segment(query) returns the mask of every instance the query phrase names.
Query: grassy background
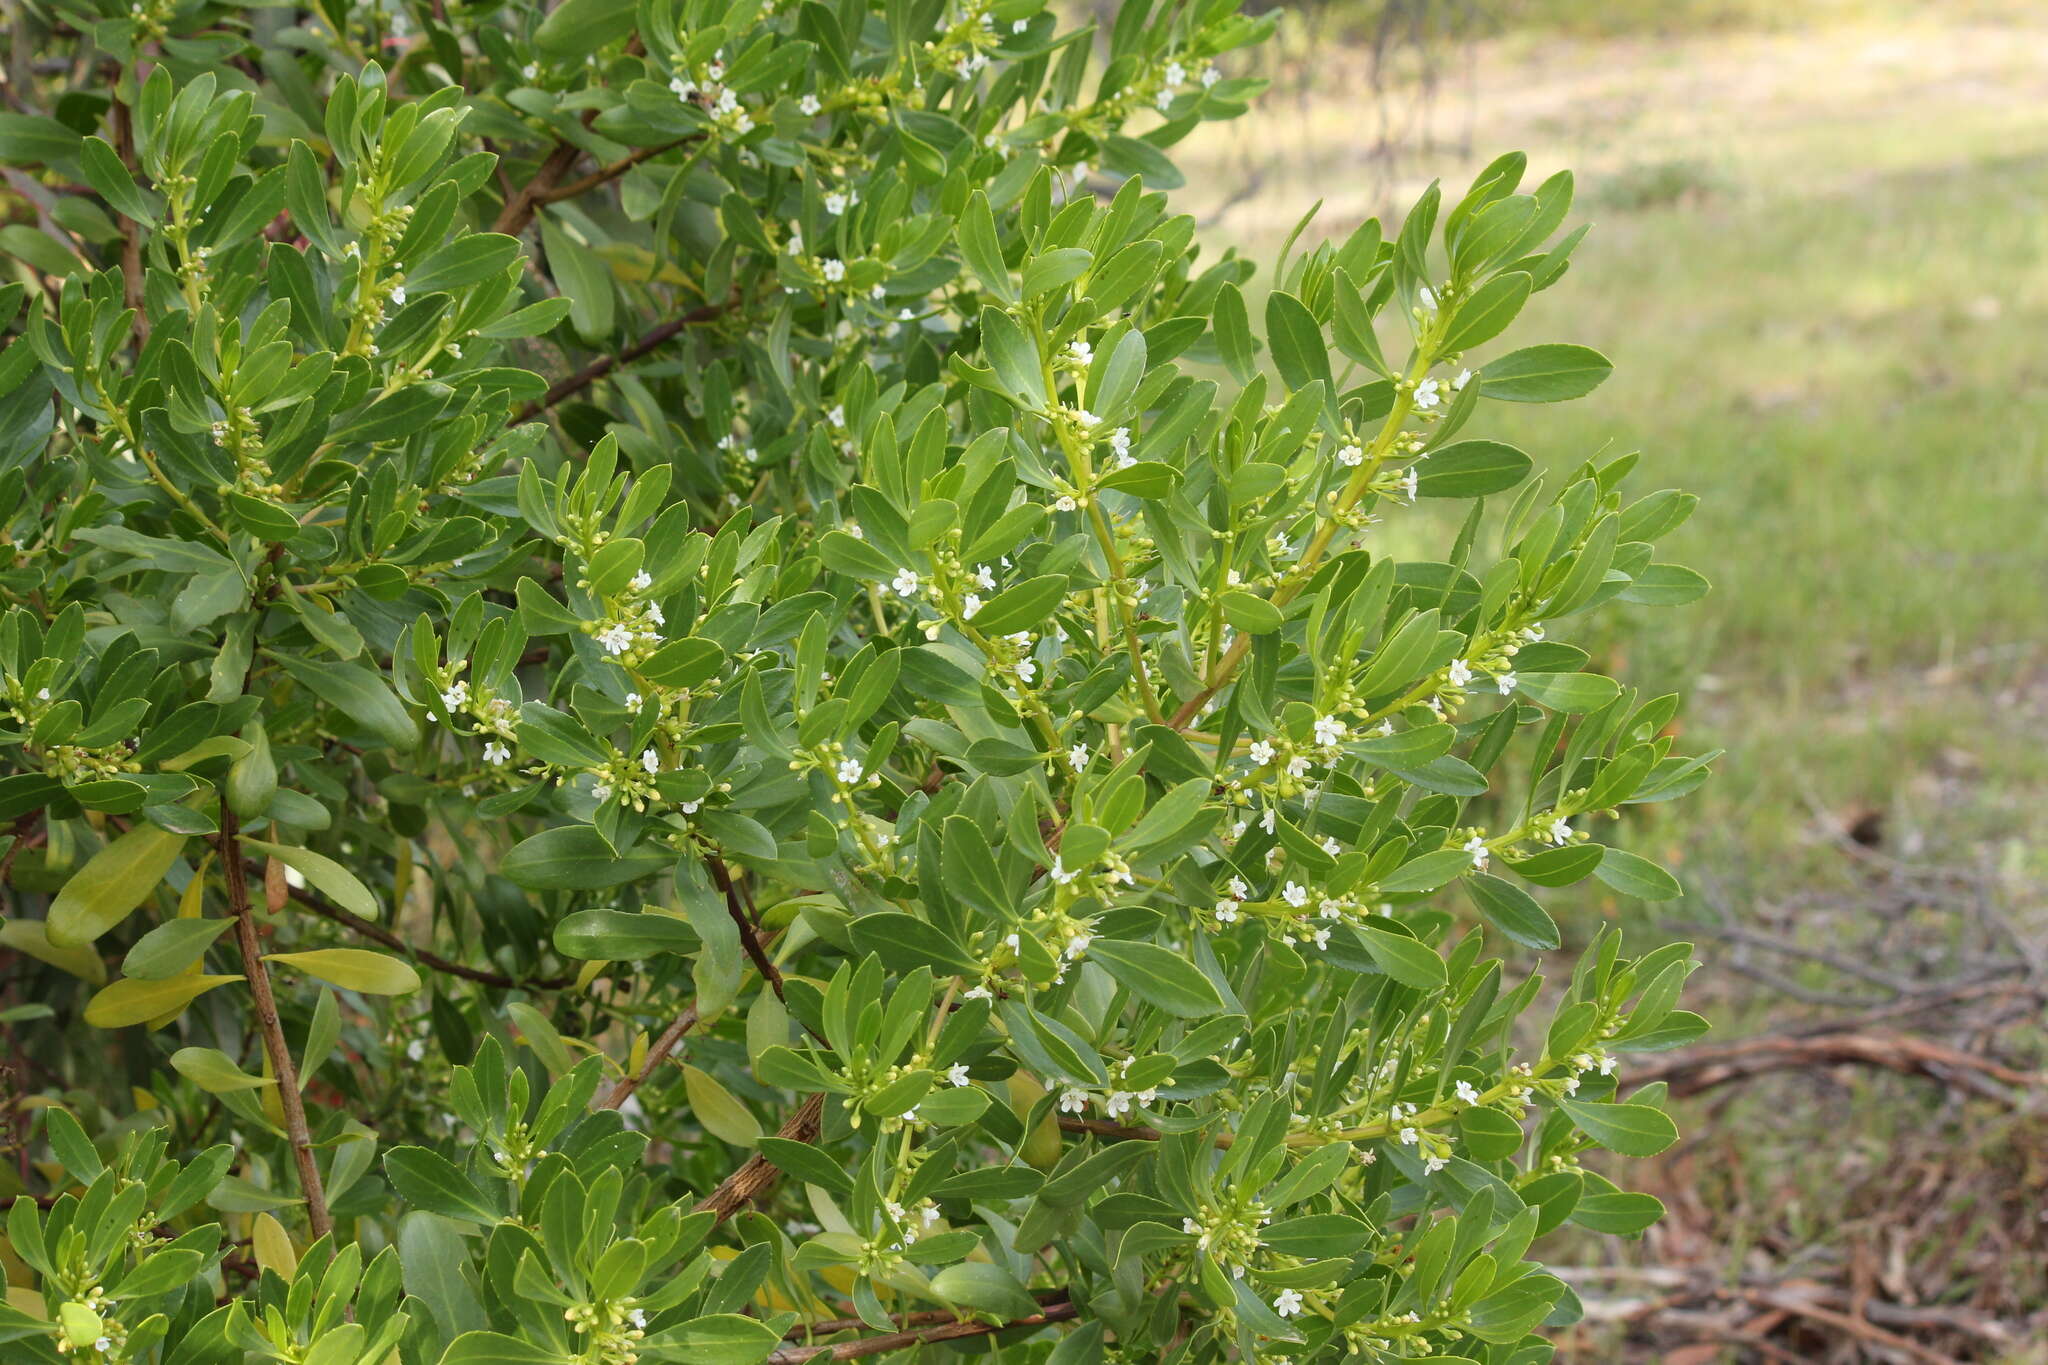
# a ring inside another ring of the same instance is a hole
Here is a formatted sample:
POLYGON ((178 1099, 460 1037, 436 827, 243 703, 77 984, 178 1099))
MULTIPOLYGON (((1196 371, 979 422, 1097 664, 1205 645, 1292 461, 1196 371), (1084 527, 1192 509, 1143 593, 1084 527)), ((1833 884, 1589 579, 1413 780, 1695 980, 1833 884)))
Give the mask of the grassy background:
MULTIPOLYGON (((1703 497, 1695 519, 1663 548, 1716 581, 1703 603, 1617 617, 1599 642, 1646 693, 1685 690, 1686 744, 1728 748, 1715 782, 1680 808, 1652 807, 1632 836, 1679 867, 1689 899, 1654 911, 1593 899, 1584 912, 1702 931, 1703 993, 1723 1037, 1773 1031, 1911 999, 2042 941, 2048 785, 2048 437, 2048 10, 2004 4, 1528 2, 1510 17, 1375 63, 1338 12, 1295 23, 1272 70, 1276 89, 1247 120, 1212 127, 1179 154, 1206 237, 1268 262, 1303 211, 1324 201, 1310 235, 1343 236, 1366 214, 1395 217, 1432 176, 1455 197, 1479 166, 1510 147, 1529 153, 1532 181, 1562 166, 1577 172, 1580 213, 1596 223, 1567 280, 1531 305, 1508 344, 1575 340, 1608 352, 1617 372, 1591 399, 1553 409, 1491 410, 1487 430, 1557 467, 1599 452, 1642 451, 1636 490, 1678 485, 1703 497), (1746 930, 1834 961, 1739 946, 1746 930), (1906 980, 1892 990, 1843 973, 1842 962, 1906 980)), ((1677 1230, 1654 1234, 1641 1258, 1706 1264, 1735 1279, 1764 1263, 1844 1271, 1860 1245, 1893 1241, 1907 1297, 2023 1314, 2048 1302, 2039 1273, 2042 1126, 2002 1105, 1972 1107, 1923 1082, 1833 1073, 1722 1093, 1687 1116, 1695 1141, 1664 1163, 1677 1230), (1901 1175, 1925 1154, 1936 1172, 1909 1191, 1901 1175), (1911 1221, 1928 1207, 1950 1216, 1932 1230, 1911 1221)), ((1999 1045, 2039 1068, 2040 1030, 2026 1025, 1999 1045)))

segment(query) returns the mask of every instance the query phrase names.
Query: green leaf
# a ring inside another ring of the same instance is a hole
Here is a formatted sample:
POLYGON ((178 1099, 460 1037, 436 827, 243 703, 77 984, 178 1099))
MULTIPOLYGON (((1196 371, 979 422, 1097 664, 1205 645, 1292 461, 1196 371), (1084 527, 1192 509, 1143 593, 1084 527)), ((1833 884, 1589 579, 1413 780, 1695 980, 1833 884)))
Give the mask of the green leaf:
POLYGON ((1598 352, 1583 346, 1564 344, 1546 344, 1515 351, 1488 363, 1480 373, 1482 396, 1514 402, 1552 402, 1574 399, 1586 395, 1604 381, 1613 368, 1610 361, 1598 352))
POLYGON ((515 884, 530 890, 599 890, 633 881, 670 869, 675 863, 675 853, 655 846, 641 847, 622 855, 614 852, 595 828, 584 824, 551 828, 529 837, 507 852, 498 870, 515 884))
POLYGON ((639 912, 602 909, 576 912, 564 918, 555 928, 552 940, 558 953, 578 960, 641 960, 667 951, 686 955, 702 946, 698 935, 686 919, 656 911, 639 912))
POLYGON ((543 54, 559 62, 574 62, 625 36, 631 31, 635 9, 634 0, 565 0, 549 12, 534 33, 535 42, 543 54))
POLYGON ((970 1261, 945 1267, 932 1278, 931 1293, 942 1302, 995 1314, 1004 1319, 1028 1317, 1040 1312, 1040 1306, 1008 1268, 989 1262, 970 1261))
POLYGON ((1252 635, 1269 634, 1280 629, 1284 622, 1284 616, 1280 609, 1268 601, 1243 590, 1228 590, 1218 600, 1227 621, 1239 630, 1252 635))
POLYGON ((1138 998, 1178 1018, 1199 1018, 1220 1012, 1224 1008, 1222 997, 1208 977, 1185 956, 1153 943, 1121 940, 1097 939, 1088 945, 1087 958, 1096 962, 1138 998))
POLYGON ((852 921, 848 930, 857 953, 873 953, 891 970, 903 973, 925 965, 947 975, 979 974, 981 966, 948 932, 904 912, 884 911, 864 915, 852 921))
POLYGON ((90 943, 121 922, 157 888, 180 854, 188 836, 172 833, 151 824, 140 824, 99 851, 65 882, 50 906, 46 927, 49 943, 56 948, 78 948, 90 943))
POLYGON ((1468 440, 1433 451, 1417 468, 1416 496, 1436 498, 1470 498, 1484 496, 1514 487, 1528 474, 1533 461, 1522 451, 1501 443, 1483 440, 1468 440))
POLYGON ((1267 339, 1276 368, 1288 387, 1299 390, 1312 382, 1321 382, 1327 392, 1331 385, 1329 361, 1320 326, 1306 306, 1290 294, 1277 291, 1268 296, 1266 313, 1267 339))
POLYGON ((336 661, 310 661, 290 655, 271 656, 305 688, 326 703, 344 713, 370 737, 387 746, 404 749, 417 745, 420 735, 412 717, 383 677, 360 665, 336 661))
POLYGON ((1018 297, 1015 284, 1004 260, 989 201, 982 191, 976 190, 970 197, 958 221, 956 232, 963 259, 987 289, 1008 304, 1016 303, 1018 297))
POLYGON ((1422 990, 1438 990, 1446 985, 1447 975, 1443 961, 1435 951, 1418 940, 1370 925, 1360 925, 1353 928, 1372 959, 1390 977, 1402 984, 1422 990))
MULTIPOLYGON (((540 223, 543 246, 549 270, 564 296, 571 300, 570 320, 574 330, 587 341, 597 342, 611 333, 616 311, 616 292, 611 270, 602 257, 576 239, 568 229, 560 225, 552 215, 543 215, 540 223)), ((583 0, 566 0, 543 25, 558 17, 563 9, 572 8, 583 0)))
POLYGON ((1533 701, 1559 711, 1576 714, 1593 711, 1613 700, 1620 693, 1620 685, 1613 679, 1599 674, 1581 673, 1517 673, 1517 690, 1533 701))
POLYGON ((494 1227, 502 1216, 471 1179, 440 1154, 418 1146, 400 1146, 386 1153, 383 1164, 388 1178, 401 1199, 416 1208, 458 1220, 494 1227))
POLYGON ((1459 306, 1440 348, 1446 355, 1459 353, 1493 338, 1511 324, 1526 302, 1532 290, 1532 277, 1519 270, 1498 275, 1476 290, 1459 306))
POLYGON ((693 1365, 759 1365, 782 1341, 775 1329, 754 1318, 732 1312, 702 1316, 648 1337, 643 1348, 661 1352, 661 1358, 686 1361, 693 1365))
POLYGON ((761 1125, 749 1110, 711 1075, 693 1066, 685 1065, 683 1069, 686 1094, 692 1115, 701 1126, 719 1140, 735 1146, 750 1147, 761 1135, 761 1125))
POLYGON ((126 979, 114 982, 97 993, 87 1005, 84 1014, 86 1022, 97 1028, 120 1028, 150 1021, 182 1010, 199 996, 219 986, 244 979, 239 975, 180 975, 161 981, 126 979))
POLYGON ((225 919, 180 918, 168 920, 147 932, 131 947, 123 961, 123 973, 131 978, 158 980, 170 978, 202 958, 206 950, 232 922, 225 919))
POLYGON ((1397 894, 1435 891, 1472 869, 1472 854, 1461 848, 1449 848, 1428 853, 1407 862, 1379 881, 1380 891, 1397 894))
POLYGON ((439 1365, 570 1365, 571 1358, 553 1349, 532 1344, 524 1340, 489 1331, 471 1331, 457 1337, 440 1356, 439 1365))
POLYGON ((244 838, 240 841, 247 847, 278 861, 301 874, 310 885, 324 894, 339 907, 365 919, 376 920, 381 912, 376 898, 355 875, 339 863, 311 850, 244 838))
POLYGON ((1682 894, 1682 887, 1675 877, 1656 863, 1620 849, 1608 847, 1593 872, 1602 882, 1623 894, 1646 900, 1665 900, 1677 898, 1682 894))
POLYGON ((419 988, 421 980, 415 968, 401 959, 370 950, 342 948, 329 948, 268 955, 263 960, 284 965, 340 988, 365 994, 384 995, 407 994, 419 988))
POLYGON ((986 602, 970 623, 975 630, 986 636, 1006 635, 1021 630, 1037 630, 1045 624, 1066 594, 1069 578, 1060 574, 1049 574, 1026 580, 1002 591, 986 602))
POLYGON ((1529 947, 1546 950, 1558 948, 1561 941, 1556 923, 1535 899, 1511 883, 1488 875, 1476 873, 1466 880, 1468 894, 1487 921, 1513 941, 1529 947))
POLYGON ((1657 1154, 1674 1144, 1679 1136, 1675 1123, 1660 1109, 1640 1104, 1585 1102, 1561 1096, 1557 1103, 1575 1125, 1601 1145, 1627 1156, 1644 1157, 1657 1154))
POLYGON ((170 1060, 174 1069, 207 1093, 219 1094, 266 1088, 277 1084, 274 1078, 248 1075, 226 1053, 207 1047, 185 1047, 173 1053, 170 1060))

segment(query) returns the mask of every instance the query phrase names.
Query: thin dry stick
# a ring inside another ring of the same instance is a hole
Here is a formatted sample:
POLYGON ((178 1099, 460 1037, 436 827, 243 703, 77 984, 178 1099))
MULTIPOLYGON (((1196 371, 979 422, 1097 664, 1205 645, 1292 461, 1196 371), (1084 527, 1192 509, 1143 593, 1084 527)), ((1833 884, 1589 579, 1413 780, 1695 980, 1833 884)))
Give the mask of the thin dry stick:
POLYGON ((551 386, 543 396, 524 405, 512 419, 514 424, 528 422, 558 403, 593 384, 616 368, 642 358, 690 327, 712 321, 737 307, 738 299, 736 294, 723 303, 704 305, 654 328, 615 355, 602 356, 551 386))
POLYGON ((641 1067, 636 1074, 622 1077, 598 1103, 600 1109, 618 1109, 674 1050, 685 1036, 698 1022, 698 1007, 693 1003, 664 1032, 649 1049, 641 1067))
POLYGON ((781 973, 766 953, 763 941, 751 917, 742 903, 729 871, 716 854, 707 854, 706 863, 726 902, 729 915, 735 923, 744 948, 758 973, 771 987, 779 999, 784 998, 784 985, 781 973))
POLYGON ((812 1361, 841 1361, 888 1353, 932 1343, 978 1337, 1019 1328, 1039 1327, 1076 1318, 1080 1310, 1071 1303, 1055 1303, 1030 1316, 998 1323, 966 1322, 950 1323, 927 1329, 896 1332, 832 1345, 792 1345, 779 1348, 767 1357, 765 1365, 796 1365, 812 1361))
POLYGON ((288 887, 288 896, 316 914, 397 952, 405 954, 423 966, 482 984, 503 988, 553 989, 569 984, 571 976, 521 979, 486 969, 470 967, 411 944, 394 933, 343 908, 330 904, 303 888, 288 887))
POLYGON ((234 916, 238 946, 255 1007, 257 1022, 277 1085, 288 1138, 308 1212, 309 1227, 316 1240, 333 1229, 313 1151, 311 1137, 299 1089, 296 1070, 281 1025, 258 939, 243 865, 238 848, 238 819, 224 795, 220 812, 222 843, 227 854, 221 861, 230 908, 234 916))

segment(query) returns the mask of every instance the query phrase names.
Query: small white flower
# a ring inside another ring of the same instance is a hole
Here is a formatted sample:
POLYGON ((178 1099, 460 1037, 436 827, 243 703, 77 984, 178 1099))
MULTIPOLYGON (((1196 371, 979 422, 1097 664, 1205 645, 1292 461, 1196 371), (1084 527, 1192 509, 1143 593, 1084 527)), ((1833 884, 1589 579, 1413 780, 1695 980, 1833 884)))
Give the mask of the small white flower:
POLYGON ((971 1083, 967 1065, 963 1063, 956 1063, 949 1067, 946 1074, 949 1084, 956 1087, 964 1087, 971 1083))
POLYGON ((681 812, 686 815, 691 815, 696 813, 702 802, 695 800, 681 802, 680 807, 681 812))
POLYGON ((1201 84, 1206 88, 1214 86, 1222 79, 1220 69, 1212 66, 1205 69, 1201 76, 1201 84))
POLYGON ((609 798, 613 790, 610 784, 600 782, 593 785, 591 792, 592 797, 601 803, 609 798))
MULTIPOLYGON (((1277 818, 1277 807, 1268 806, 1261 815, 1260 826, 1263 832, 1270 834, 1275 833, 1277 818)), ((1277 848, 1273 852, 1278 853, 1277 848)))
POLYGON ((628 1315, 628 1321, 635 1330, 644 1330, 647 1323, 647 1316, 645 1310, 639 1308, 631 1309, 628 1315))
POLYGON ((1298 1316, 1302 1309, 1304 1300, 1302 1294, 1291 1288, 1282 1290, 1274 1300, 1272 1306, 1275 1313, 1284 1318, 1298 1316))
POLYGON ((1434 1174, 1448 1166, 1448 1157, 1437 1153, 1429 1153, 1424 1155, 1422 1164, 1426 1174, 1434 1174))
POLYGON ((1083 1113, 1088 1105, 1088 1095, 1084 1091, 1070 1087, 1063 1089, 1059 1098, 1058 1105, 1061 1112, 1070 1113, 1083 1113))
POLYGON ((645 749, 640 757, 640 762, 643 769, 647 774, 652 775, 659 773, 661 769, 660 756, 656 748, 650 747, 645 749))
POLYGON ((800 110, 806 117, 814 117, 821 112, 822 105, 815 95, 806 93, 800 100, 799 105, 800 110))
POLYGON ((652 577, 647 571, 643 570, 634 575, 630 581, 630 585, 636 592, 644 592, 652 586, 652 577))
POLYGON ((1062 495, 1055 500, 1053 505, 1056 511, 1063 512, 1072 512, 1077 510, 1078 505, 1075 499, 1069 495, 1062 495))
POLYGON ((510 760, 511 752, 507 746, 495 740, 486 741, 483 751, 485 761, 495 766, 501 766, 510 760))
POLYGON ((1120 426, 1114 430, 1109 439, 1113 452, 1120 457, 1126 457, 1130 456, 1131 440, 1131 432, 1129 426, 1120 426))
POLYGON ((1028 683, 1035 679, 1037 668, 1036 661, 1027 657, 1019 661, 1015 666, 1015 671, 1021 680, 1028 683))
POLYGON ((408 1059, 415 1062, 421 1061, 425 1054, 425 1045, 423 1040, 413 1039, 406 1045, 405 1054, 408 1059))
POLYGON ((898 1116, 900 1121, 906 1123, 913 1123, 918 1121, 918 1113, 916 1105, 910 1108, 898 1116))
POLYGON ((846 210, 849 204, 849 199, 846 193, 835 191, 826 194, 823 198, 823 204, 827 212, 834 216, 842 215, 846 210))
POLYGON ((1603 1055, 1598 1064, 1598 1070, 1602 1076, 1612 1076, 1618 1067, 1618 1059, 1612 1056, 1603 1055))
POLYGON ((837 429, 846 429, 846 418, 844 406, 837 404, 827 410, 825 416, 829 425, 837 429))
POLYGON ((624 699, 623 704, 627 710, 635 710, 639 709, 643 701, 641 694, 629 690, 624 699))
POLYGON ((1419 1131, 1412 1126, 1404 1126, 1399 1130, 1398 1139, 1404 1145, 1416 1145, 1419 1140, 1419 1131))
POLYGON ((1267 741, 1262 739, 1252 742, 1247 755, 1255 766, 1264 766, 1270 764, 1276 755, 1276 751, 1273 745, 1267 741))
POLYGON ((38 689, 37 695, 37 699, 41 701, 49 701, 51 697, 51 693, 49 688, 46 686, 38 689))
POLYGON ((630 627, 622 623, 613 623, 598 634, 598 641, 613 655, 621 654, 631 647, 634 641, 634 635, 630 627))
POLYGON ((1178 86, 1186 80, 1186 71, 1179 61, 1169 61, 1164 69, 1163 76, 1167 86, 1178 86))
POLYGON ((1314 721, 1314 732, 1317 744, 1328 747, 1338 744, 1346 737, 1347 728, 1341 720, 1334 716, 1321 716, 1314 721))
POLYGON ((838 779, 841 783, 850 785, 861 781, 864 775, 862 763, 857 759, 847 758, 838 763, 836 771, 838 779))
POLYGON ((1286 883, 1282 893, 1283 900, 1290 906, 1298 909, 1306 905, 1308 898, 1308 892, 1306 888, 1290 880, 1286 883))
POLYGON ((1014 34, 1021 34, 1027 30, 1029 23, 1028 19, 1021 18, 1012 21, 1011 32, 1014 34))
POLYGON ((1091 429, 1100 424, 1101 420, 1099 416, 1084 409, 1075 408, 1069 410, 1071 417, 1075 423, 1085 429, 1091 429))
POLYGON ((693 81, 682 77, 673 77, 668 84, 672 92, 680 99, 688 100, 697 93, 697 87, 693 81))
POLYGON ((1070 767, 1077 771, 1083 768, 1087 765, 1090 755, 1089 749, 1085 743, 1077 743, 1070 748, 1067 753, 1067 761, 1070 767))
POLYGON ((1472 669, 1464 659, 1454 659, 1449 666, 1446 679, 1451 687, 1463 687, 1471 681, 1472 669))
POLYGON ((1225 924, 1237 922, 1240 917, 1237 901, 1224 898, 1216 903, 1214 914, 1218 921, 1225 924))
POLYGON ((1285 769, 1289 776, 1298 779, 1306 776, 1310 765, 1308 758, 1299 754, 1289 759, 1285 769))
POLYGON ((1079 875, 1078 871, 1065 869, 1061 859, 1056 857, 1048 872, 1049 877, 1057 884, 1062 885, 1071 884, 1079 875))
POLYGON ((1458 1102, 1468 1105, 1476 1105, 1480 1103, 1480 1097, 1478 1092, 1469 1081, 1461 1079, 1454 1084, 1454 1095, 1458 1102))
POLYGON ((970 593, 964 596, 961 614, 963 620, 972 620, 981 609, 983 605, 983 599, 976 594, 970 593))
POLYGON ((899 596, 909 598, 918 592, 920 584, 919 576, 913 571, 907 568, 899 571, 892 581, 891 587, 899 596))
POLYGON ((408 296, 403 285, 397 285, 392 288, 390 295, 390 301, 393 306, 403 306, 408 296))
POLYGON ((820 263, 821 274, 827 282, 837 283, 843 281, 846 272, 844 262, 837 258, 824 258, 820 263))
POLYGON ((1120 1117, 1129 1112, 1132 1107, 1135 1096, 1129 1092, 1116 1091, 1111 1093, 1106 1102, 1105 1107, 1108 1116, 1113 1118, 1120 1117))
POLYGON ((665 625, 665 613, 658 603, 648 603, 645 608, 647 616, 658 625, 665 625))
MULTIPOLYGON (((707 78, 714 82, 721 81, 725 73, 725 67, 722 60, 716 58, 707 66, 707 78)), ((722 58, 722 53, 718 55, 722 58)))
POLYGON ((1315 947, 1319 950, 1327 950, 1332 933, 1330 928, 1318 928, 1313 931, 1312 936, 1315 947))
POLYGON ((1085 366, 1091 363, 1093 358, 1092 346, 1086 339, 1076 338, 1069 342, 1066 351, 1066 359, 1071 363, 1078 366, 1085 366))
POLYGON ((1472 372, 1468 369, 1461 369, 1450 385, 1454 391, 1462 391, 1472 377, 1472 372))
POLYGON ((522 78, 530 82, 538 77, 539 69, 537 64, 529 62, 521 68, 522 78))
POLYGON ((469 690, 467 681, 457 680, 441 693, 440 698, 444 710, 451 714, 462 708, 468 702, 469 690))
POLYGON ((1490 857, 1490 852, 1483 834, 1476 833, 1461 847, 1471 855, 1473 869, 1482 871, 1487 867, 1490 857))
POLYGON ((1518 678, 1512 671, 1496 674, 1494 680, 1499 694, 1504 696, 1513 692, 1518 685, 1518 678))
POLYGON ((1354 443, 1345 445, 1338 450, 1337 457, 1339 463, 1348 467, 1356 467, 1362 464, 1364 459, 1364 452, 1359 445, 1354 443))
POLYGON ((976 565, 975 574, 975 580, 978 586, 984 590, 993 590, 997 584, 992 571, 986 564, 976 565))
POLYGON ((1414 405, 1418 410, 1428 411, 1438 406, 1441 400, 1439 381, 1434 378, 1426 378, 1417 385, 1414 396, 1414 405))
POLYGON ((1418 291, 1418 298, 1419 306, 1426 312, 1436 312, 1438 305, 1438 299, 1433 290, 1427 286, 1421 286, 1418 291))
POLYGON ((1343 848, 1342 844, 1334 837, 1327 836, 1318 842, 1320 847, 1333 858, 1341 855, 1343 848))

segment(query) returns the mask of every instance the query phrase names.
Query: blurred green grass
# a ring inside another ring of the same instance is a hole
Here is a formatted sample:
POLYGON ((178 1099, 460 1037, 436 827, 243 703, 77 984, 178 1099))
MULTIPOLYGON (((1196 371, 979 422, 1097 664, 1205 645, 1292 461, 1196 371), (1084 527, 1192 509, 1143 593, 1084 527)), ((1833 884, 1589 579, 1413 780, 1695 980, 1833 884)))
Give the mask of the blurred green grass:
MULTIPOLYGON (((1628 611, 1602 626, 1598 641, 1645 692, 1686 691, 1686 744, 1727 746, 1716 781, 1682 813, 1659 808, 1635 836, 1679 861, 1739 858, 1805 882, 1841 871, 1831 838, 1859 812, 1884 811, 1888 837, 1925 854, 2021 840, 2048 790, 2048 746, 2025 739, 2048 715, 2048 543, 2042 532, 2048 466, 2042 325, 2048 306, 2048 104, 2039 99, 2041 32, 1974 22, 1960 9, 1943 18, 1775 33, 1694 34, 1676 42, 1534 42, 1526 33, 1478 52, 1468 105, 1444 104, 1436 121, 1469 128, 1470 151, 1422 148, 1408 158, 1396 190, 1404 204, 1430 173, 1454 192, 1496 151, 1525 147, 1534 178, 1564 164, 1578 168, 1580 213, 1596 223, 1568 278, 1532 303, 1507 344, 1569 339, 1605 350, 1617 372, 1591 399, 1554 408, 1491 411, 1477 424, 1557 469, 1599 452, 1642 451, 1635 488, 1682 487, 1702 495, 1699 513, 1664 549, 1714 579, 1715 593, 1690 608, 1628 611)), ((1333 57, 1323 78, 1269 97, 1268 107, 1184 154, 1193 193, 1219 206, 1209 239, 1244 243, 1263 264, 1310 201, 1327 200, 1316 230, 1340 236, 1371 210, 1357 132, 1365 88, 1333 57), (1232 205, 1232 188, 1247 171, 1260 177, 1258 194, 1232 205)), ((2019 846, 2034 875, 2044 854, 2019 846)))

